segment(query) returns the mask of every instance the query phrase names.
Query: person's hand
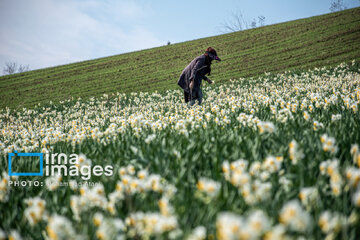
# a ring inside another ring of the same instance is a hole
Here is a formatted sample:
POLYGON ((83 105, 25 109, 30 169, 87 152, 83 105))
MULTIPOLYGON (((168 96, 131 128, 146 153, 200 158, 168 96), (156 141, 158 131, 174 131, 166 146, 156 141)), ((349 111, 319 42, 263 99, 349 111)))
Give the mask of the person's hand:
POLYGON ((207 81, 209 84, 213 84, 214 82, 212 80, 208 79, 207 81))
POLYGON ((189 86, 191 90, 193 89, 194 85, 194 80, 191 80, 189 86))

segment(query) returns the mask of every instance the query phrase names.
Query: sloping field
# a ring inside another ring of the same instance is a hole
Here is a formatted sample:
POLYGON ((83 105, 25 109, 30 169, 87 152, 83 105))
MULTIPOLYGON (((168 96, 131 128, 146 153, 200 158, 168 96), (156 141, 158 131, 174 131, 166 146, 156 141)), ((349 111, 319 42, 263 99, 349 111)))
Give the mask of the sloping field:
POLYGON ((223 82, 233 78, 257 76, 265 72, 283 72, 287 70, 313 68, 317 66, 333 66, 345 61, 349 63, 352 59, 360 60, 360 7, 344 11, 243 31, 211 37, 135 52, 55 67, 2 77, 0 79, 0 108, 7 106, 14 108, 28 107, 40 102, 64 100, 73 97, 87 97, 118 92, 127 93, 137 91, 160 91, 177 88, 176 82, 183 68, 196 56, 202 54, 204 49, 210 46, 214 47, 224 61, 214 64, 211 78, 217 82, 223 82))

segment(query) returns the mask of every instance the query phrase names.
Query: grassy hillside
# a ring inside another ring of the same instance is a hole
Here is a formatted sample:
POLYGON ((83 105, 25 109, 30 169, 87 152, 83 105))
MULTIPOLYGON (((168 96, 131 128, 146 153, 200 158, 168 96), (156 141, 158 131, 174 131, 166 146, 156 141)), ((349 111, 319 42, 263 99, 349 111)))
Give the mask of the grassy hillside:
POLYGON ((40 102, 61 100, 73 97, 84 97, 97 96, 103 93, 164 90, 177 88, 176 82, 183 68, 195 57, 203 53, 204 49, 210 46, 214 47, 224 61, 214 64, 211 78, 217 82, 227 81, 231 78, 257 76, 265 72, 281 72, 292 69, 305 69, 320 66, 332 66, 344 61, 348 62, 353 59, 360 60, 360 8, 353 8, 345 11, 304 19, 238 32, 200 39, 136 52, 76 63, 7 76, 0 77, 0 107, 8 106, 13 108, 28 107, 40 102))

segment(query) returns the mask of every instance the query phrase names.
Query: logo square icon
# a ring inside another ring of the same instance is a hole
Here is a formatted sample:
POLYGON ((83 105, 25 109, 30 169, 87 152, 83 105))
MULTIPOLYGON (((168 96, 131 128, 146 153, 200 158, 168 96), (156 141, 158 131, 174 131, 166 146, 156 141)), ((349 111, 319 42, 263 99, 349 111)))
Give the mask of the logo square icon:
POLYGON ((11 176, 43 176, 43 153, 19 153, 16 151, 13 152, 15 153, 9 153, 8 156, 8 175, 11 176), (38 172, 12 172, 12 157, 16 157, 14 156, 25 157, 39 157, 40 159, 40 171, 38 172))

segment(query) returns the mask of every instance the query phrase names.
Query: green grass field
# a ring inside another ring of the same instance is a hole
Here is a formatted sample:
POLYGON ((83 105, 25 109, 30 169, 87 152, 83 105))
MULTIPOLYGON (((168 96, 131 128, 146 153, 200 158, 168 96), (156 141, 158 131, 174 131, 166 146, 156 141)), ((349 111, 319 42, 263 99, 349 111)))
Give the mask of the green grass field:
POLYGON ((18 74, 0 77, 0 107, 9 107, 17 109, 24 107, 30 107, 40 102, 57 101, 80 97, 85 98, 118 92, 125 93, 144 91, 161 91, 177 88, 176 82, 183 68, 195 57, 201 54, 209 46, 215 47, 223 61, 219 63, 214 64, 211 78, 217 82, 224 82, 242 77, 258 76, 266 72, 281 72, 297 69, 311 69, 318 66, 333 66, 343 62, 349 62, 353 59, 360 60, 360 7, 344 11, 249 30, 216 36, 135 52, 44 69, 18 74))

